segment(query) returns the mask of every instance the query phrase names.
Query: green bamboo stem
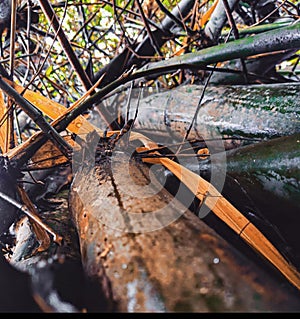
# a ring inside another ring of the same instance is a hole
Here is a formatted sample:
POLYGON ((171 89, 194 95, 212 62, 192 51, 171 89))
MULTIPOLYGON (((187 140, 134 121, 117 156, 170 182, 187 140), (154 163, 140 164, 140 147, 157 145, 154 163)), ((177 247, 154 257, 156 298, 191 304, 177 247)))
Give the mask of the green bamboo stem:
POLYGON ((261 33, 254 36, 248 37, 230 42, 211 47, 195 52, 172 58, 168 60, 151 63, 147 65, 139 71, 157 69, 158 72, 160 68, 168 68, 171 70, 179 69, 183 67, 186 68, 189 66, 205 66, 209 64, 231 60, 239 58, 246 58, 250 56, 277 51, 300 48, 300 22, 281 28, 261 33))
POLYGON ((189 53, 182 56, 171 58, 168 60, 152 63, 150 63, 140 70, 133 72, 125 76, 123 75, 119 78, 103 88, 79 105, 57 124, 58 131, 65 129, 76 117, 84 112, 91 107, 94 103, 98 103, 109 93, 121 85, 136 79, 155 74, 161 74, 179 69, 185 69, 193 67, 203 67, 210 64, 221 62, 238 58, 244 58, 258 54, 276 51, 291 49, 300 48, 300 22, 286 27, 266 32, 253 36, 233 41, 229 43, 222 44, 204 49, 197 52, 189 53))

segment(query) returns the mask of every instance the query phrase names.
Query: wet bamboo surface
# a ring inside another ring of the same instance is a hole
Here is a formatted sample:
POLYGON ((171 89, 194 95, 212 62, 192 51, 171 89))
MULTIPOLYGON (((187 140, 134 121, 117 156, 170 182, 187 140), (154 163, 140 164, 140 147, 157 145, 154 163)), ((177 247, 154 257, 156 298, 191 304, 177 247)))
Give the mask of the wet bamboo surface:
POLYGON ((149 184, 149 172, 146 166, 132 162, 128 167, 128 156, 120 152, 113 159, 113 167, 105 159, 94 173, 84 169, 76 173, 71 188, 69 201, 70 209, 78 231, 83 264, 88 275, 97 279, 111 301, 111 309, 123 312, 170 312, 183 311, 187 312, 260 311, 298 311, 300 307, 300 296, 298 291, 284 280, 272 275, 239 252, 196 216, 187 210, 151 177, 151 184, 149 184))
MULTIPOLYGON (((299 124, 300 115, 299 111, 300 85, 294 84, 274 84, 245 86, 241 85, 231 85, 210 86, 205 89, 204 99, 200 100, 204 89, 202 85, 188 85, 180 86, 170 90, 152 91, 145 89, 139 99, 133 92, 130 102, 129 118, 133 118, 138 107, 138 115, 135 121, 135 129, 147 134, 167 133, 178 141, 184 137, 191 123, 200 101, 200 107, 188 138, 202 138, 206 139, 216 137, 217 135, 230 136, 234 135, 248 137, 267 138, 298 133, 300 129, 299 124)), ((120 110, 125 117, 128 110, 127 101, 129 94, 125 92, 117 98, 119 105, 126 105, 120 110)), ((117 96, 113 96, 107 103, 111 103, 117 96)))

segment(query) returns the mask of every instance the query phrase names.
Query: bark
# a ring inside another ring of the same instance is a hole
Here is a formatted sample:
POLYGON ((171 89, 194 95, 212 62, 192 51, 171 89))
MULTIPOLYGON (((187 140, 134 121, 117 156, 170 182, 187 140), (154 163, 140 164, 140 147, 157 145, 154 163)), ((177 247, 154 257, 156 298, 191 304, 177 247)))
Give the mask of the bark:
POLYGON ((175 312, 259 311, 294 310, 300 307, 299 296, 279 279, 253 263, 231 246, 198 218, 186 209, 151 177, 150 184, 148 167, 132 162, 129 166, 129 156, 117 151, 110 161, 105 157, 95 172, 84 169, 76 171, 70 192, 69 205, 78 231, 83 264, 88 275, 96 279, 112 299, 112 307, 121 312, 137 312, 141 311, 164 312, 168 311, 175 312))

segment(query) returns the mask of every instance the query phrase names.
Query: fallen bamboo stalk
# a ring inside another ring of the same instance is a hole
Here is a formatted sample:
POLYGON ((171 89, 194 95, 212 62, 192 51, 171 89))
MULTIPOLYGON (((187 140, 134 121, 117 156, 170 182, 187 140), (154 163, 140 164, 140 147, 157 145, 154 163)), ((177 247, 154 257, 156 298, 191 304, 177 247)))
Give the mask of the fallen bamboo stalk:
MULTIPOLYGON (((219 138, 223 136, 236 136, 252 138, 268 138, 285 135, 290 135, 300 131, 300 115, 298 101, 300 97, 300 84, 294 84, 287 83, 283 84, 224 86, 210 86, 205 89, 205 96, 202 101, 188 139, 206 139, 214 137, 214 133, 219 134, 219 138)), ((134 118, 135 108, 138 107, 138 116, 135 121, 134 130, 153 136, 158 132, 179 142, 184 138, 196 111, 204 87, 200 85, 184 85, 173 89, 159 92, 143 91, 144 97, 140 99, 131 99, 131 109, 129 113, 129 118, 134 118)), ((120 101, 129 92, 118 92, 117 105, 125 119, 126 107, 120 101)), ((117 95, 115 95, 109 99, 103 105, 109 105, 117 95)))
POLYGON ((93 171, 83 169, 76 172, 70 191, 69 206, 78 231, 83 264, 88 275, 97 279, 100 285, 105 288, 117 310, 122 312, 165 311, 184 311, 195 312, 271 310, 297 307, 297 297, 289 290, 291 286, 281 286, 267 273, 240 254, 197 217, 187 210, 173 197, 151 178, 150 184, 152 191, 149 196, 149 172, 145 165, 128 162, 128 155, 120 152, 113 159, 113 170, 109 163, 109 159, 104 160, 94 174, 93 171), (254 302, 253 297, 259 293, 259 303, 254 302))

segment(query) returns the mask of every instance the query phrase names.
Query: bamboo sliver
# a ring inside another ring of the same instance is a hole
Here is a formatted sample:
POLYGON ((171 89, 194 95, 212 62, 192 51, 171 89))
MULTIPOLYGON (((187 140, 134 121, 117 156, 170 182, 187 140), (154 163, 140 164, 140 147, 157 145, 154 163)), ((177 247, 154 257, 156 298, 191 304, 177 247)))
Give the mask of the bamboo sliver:
MULTIPOLYGON (((37 108, 55 122, 50 124, 53 126, 57 121, 70 112, 74 107, 67 108, 64 106, 54 101, 49 99, 41 94, 27 89, 24 93, 24 97, 29 101, 37 108)), ((84 116, 79 116, 73 121, 68 125, 67 129, 73 133, 77 134, 80 128, 84 125, 84 129, 94 130, 96 129, 93 125, 86 120, 84 116)), ((21 86, 8 80, 8 79, 3 78, 6 82, 12 86, 17 92, 21 94, 25 89, 21 86)))

